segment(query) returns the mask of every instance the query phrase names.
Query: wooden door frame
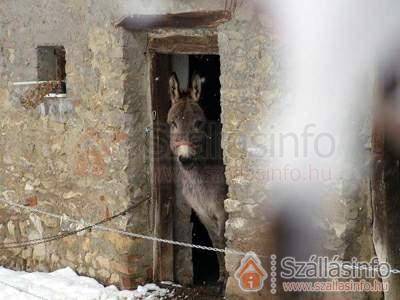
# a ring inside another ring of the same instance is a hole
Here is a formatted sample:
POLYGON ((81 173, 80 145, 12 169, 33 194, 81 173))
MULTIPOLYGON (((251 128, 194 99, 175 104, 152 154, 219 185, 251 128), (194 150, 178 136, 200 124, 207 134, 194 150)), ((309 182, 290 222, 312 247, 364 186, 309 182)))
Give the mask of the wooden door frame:
MULTIPOLYGON (((192 36, 188 35, 174 35, 165 37, 150 37, 148 43, 148 52, 150 64, 150 70, 149 75, 151 94, 152 129, 157 128, 160 124, 156 114, 152 113, 157 101, 156 97, 159 97, 156 85, 153 79, 157 77, 157 72, 158 56, 161 54, 184 54, 189 55, 202 54, 206 55, 219 54, 217 35, 192 36)), ((173 205, 171 197, 165 199, 161 199, 161 186, 162 180, 160 172, 160 164, 157 158, 157 154, 159 149, 159 137, 157 131, 153 130, 152 155, 152 199, 154 211, 154 236, 165 239, 173 240, 173 205), (167 220, 167 222, 162 222, 162 220, 167 220)), ((174 257, 173 245, 169 244, 153 242, 153 280, 159 281, 162 280, 174 280, 174 257)))
MULTIPOLYGON (((398 176, 398 174, 392 175, 388 166, 393 166, 393 159, 391 152, 391 142, 387 134, 387 126, 384 114, 386 102, 392 100, 385 92, 383 87, 376 88, 379 92, 376 96, 377 102, 374 106, 374 110, 372 130, 372 151, 373 167, 371 179, 371 192, 373 223, 373 241, 376 254, 380 261, 390 263, 392 268, 398 268, 399 261, 397 253, 398 251, 399 239, 393 238, 398 236, 396 233, 397 227, 393 225, 393 220, 397 220, 398 215, 394 216, 394 212, 400 212, 393 207, 396 202, 393 202, 390 186, 387 181, 389 176, 398 176)), ((400 277, 391 275, 389 278, 383 278, 382 281, 388 283, 390 287, 389 291, 385 292, 385 299, 397 299, 400 289, 400 277)))

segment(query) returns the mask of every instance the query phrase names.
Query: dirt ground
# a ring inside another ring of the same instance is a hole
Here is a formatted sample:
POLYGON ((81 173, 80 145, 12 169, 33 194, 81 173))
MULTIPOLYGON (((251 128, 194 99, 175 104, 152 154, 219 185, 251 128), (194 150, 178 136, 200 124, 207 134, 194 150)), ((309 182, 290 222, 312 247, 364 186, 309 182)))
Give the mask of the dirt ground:
POLYGON ((226 299, 222 296, 221 289, 218 285, 197 286, 187 287, 189 286, 179 287, 175 287, 171 288, 171 286, 160 283, 159 286, 167 289, 174 290, 174 296, 170 299, 201 300, 219 300, 226 299))

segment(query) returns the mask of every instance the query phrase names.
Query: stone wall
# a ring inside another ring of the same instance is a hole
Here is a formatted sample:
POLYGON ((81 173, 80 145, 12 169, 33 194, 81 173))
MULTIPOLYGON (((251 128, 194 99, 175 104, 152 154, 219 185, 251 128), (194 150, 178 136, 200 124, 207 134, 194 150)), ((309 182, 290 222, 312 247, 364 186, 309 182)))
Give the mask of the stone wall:
MULTIPOLYGON (((6 199, 56 213, 65 214, 79 220, 94 222, 125 209, 131 204, 145 200, 132 215, 119 218, 108 226, 123 228, 132 223, 129 230, 146 234, 150 233, 150 194, 149 163, 145 130, 149 123, 146 97, 146 60, 143 50, 145 44, 142 37, 134 37, 113 26, 109 8, 105 4, 102 8, 89 1, 74 1, 66 3, 61 1, 34 1, 30 4, 23 1, 7 2, 2 9, 2 29, 1 104, 1 193, 6 199), (12 82, 36 80, 37 53, 35 47, 43 45, 61 45, 65 47, 67 60, 67 98, 53 105, 60 108, 66 102, 70 107, 61 118, 52 110, 26 110, 19 105, 19 98, 26 88, 12 86, 12 82), (134 83, 126 86, 127 79, 134 83)), ((23 250, 3 251, 0 264, 18 269, 37 270, 51 270, 68 265, 80 273, 95 277, 104 282, 127 286, 134 282, 143 282, 151 278, 151 255, 141 256, 145 253, 151 253, 151 243, 110 233, 95 231, 23 250)), ((61 224, 56 220, 10 209, 2 205, 2 217, 1 236, 6 241, 18 241, 46 236, 68 229, 70 224, 61 224)))
MULTIPOLYGON (((257 138, 263 134, 265 120, 268 116, 268 107, 279 100, 278 76, 279 72, 279 57, 277 53, 277 41, 271 28, 264 22, 263 17, 255 8, 248 4, 239 10, 236 18, 222 27, 219 34, 219 43, 221 58, 221 97, 223 132, 223 138, 222 143, 226 168, 227 183, 229 187, 229 197, 225 202, 225 208, 229 215, 226 226, 227 247, 244 251, 253 251, 260 255, 269 255, 275 252, 275 242, 271 233, 273 222, 267 218, 268 208, 270 201, 266 186, 266 182, 257 176, 257 172, 264 164, 265 157, 258 157, 252 154, 252 148, 257 147, 257 138)), ((240 290, 234 274, 240 264, 240 256, 229 254, 226 258, 226 267, 230 275, 227 285, 227 295, 229 299, 269 299, 271 296, 268 287, 256 293, 246 293, 240 290)), ((267 259, 262 259, 263 265, 267 268, 267 259)))
MULTIPOLYGON (((357 131, 349 137, 357 152, 357 161, 350 155, 343 155, 346 159, 346 177, 334 173, 328 181, 320 178, 319 182, 309 183, 322 192, 314 199, 318 205, 311 208, 312 212, 300 212, 301 208, 309 205, 302 195, 295 195, 296 200, 306 202, 292 206, 282 205, 283 201, 282 195, 290 194, 294 189, 290 180, 276 181, 270 176, 262 176, 276 167, 273 160, 280 157, 270 152, 270 145, 265 144, 270 134, 286 134, 278 131, 280 127, 275 121, 281 119, 292 103, 286 102, 287 96, 282 88, 285 84, 283 72, 290 72, 290 64, 284 71, 281 54, 285 46, 278 34, 278 30, 271 21, 272 17, 248 3, 239 9, 234 20, 225 24, 219 28, 219 43, 221 59, 221 95, 224 157, 229 194, 224 206, 229 215, 226 228, 227 247, 244 251, 254 251, 260 255, 285 255, 282 246, 291 239, 280 226, 282 220, 288 224, 296 224, 296 218, 311 229, 303 241, 297 237, 293 240, 301 244, 291 244, 290 255, 296 254, 307 259, 310 254, 317 254, 331 257, 337 255, 343 260, 349 260, 354 257, 367 262, 375 255, 372 239, 372 215, 369 171, 371 167, 370 155, 371 121, 370 110, 366 109, 366 114, 348 116, 357 124, 357 131), (284 186, 284 192, 275 190, 276 186, 284 186)), ((226 259, 227 270, 230 275, 226 290, 228 299, 299 299, 300 295, 280 294, 279 288, 276 295, 270 294, 271 283, 268 278, 266 288, 257 293, 245 293, 240 290, 234 275, 239 265, 240 256, 228 255, 226 259)), ((380 299, 382 294, 354 293, 351 299, 380 299)), ((303 299, 322 299, 323 295, 303 295, 303 299)), ((270 266, 270 258, 262 258, 263 265, 268 271, 270 266)), ((303 233, 294 226, 292 236, 298 234, 303 237, 303 233)), ((338 144, 338 152, 343 151, 338 144)))

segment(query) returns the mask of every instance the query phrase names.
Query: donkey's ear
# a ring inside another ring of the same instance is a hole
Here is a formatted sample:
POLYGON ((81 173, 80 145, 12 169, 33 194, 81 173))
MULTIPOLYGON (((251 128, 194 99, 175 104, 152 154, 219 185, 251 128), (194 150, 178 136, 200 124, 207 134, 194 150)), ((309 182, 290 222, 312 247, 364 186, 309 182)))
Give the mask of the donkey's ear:
POLYGON ((201 78, 198 74, 194 74, 192 80, 191 95, 193 99, 193 100, 197 101, 200 99, 202 87, 202 83, 204 82, 204 78, 201 78))
POLYGON ((174 73, 173 73, 170 78, 169 81, 169 91, 172 103, 176 103, 180 97, 180 91, 179 82, 176 74, 174 73))

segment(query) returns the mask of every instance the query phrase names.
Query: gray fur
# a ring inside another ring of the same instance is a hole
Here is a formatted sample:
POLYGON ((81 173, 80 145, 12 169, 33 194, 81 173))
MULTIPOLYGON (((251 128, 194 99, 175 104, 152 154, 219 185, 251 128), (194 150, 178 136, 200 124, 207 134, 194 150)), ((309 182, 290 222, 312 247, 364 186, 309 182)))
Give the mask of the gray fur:
MULTIPOLYGON (((181 91, 177 77, 174 73, 170 79, 170 93, 172 105, 169 111, 168 118, 168 122, 170 126, 170 146, 175 158, 177 174, 177 186, 187 203, 195 212, 207 230, 215 248, 225 248, 225 240, 224 238, 226 215, 224 208, 224 201, 226 194, 226 186, 223 166, 215 165, 209 165, 196 162, 196 158, 205 136, 204 129, 204 124, 206 121, 203 111, 198 103, 201 92, 201 78, 197 75, 193 76, 192 87, 187 91, 181 91)), ((217 252, 220 274, 219 280, 223 281, 225 277, 225 270, 224 257, 223 253, 217 252)))

